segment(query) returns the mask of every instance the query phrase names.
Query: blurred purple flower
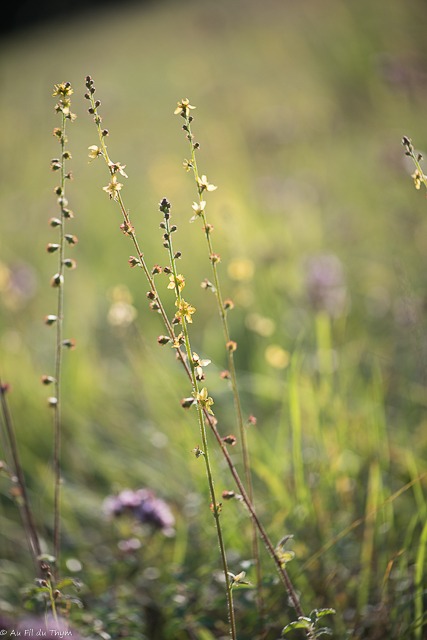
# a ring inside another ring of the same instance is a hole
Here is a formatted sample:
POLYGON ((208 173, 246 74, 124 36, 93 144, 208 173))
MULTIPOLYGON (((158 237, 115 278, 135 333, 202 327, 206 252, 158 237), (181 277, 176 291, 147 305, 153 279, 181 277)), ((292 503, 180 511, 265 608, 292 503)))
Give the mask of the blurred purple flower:
POLYGON ((343 267, 341 262, 336 255, 321 255, 310 258, 306 264, 306 291, 309 302, 313 309, 317 311, 324 311, 332 317, 338 317, 344 313, 347 301, 347 291, 343 267))
POLYGON ((9 265, 0 262, 0 289, 5 305, 10 309, 15 310, 23 308, 28 301, 36 295, 37 285, 37 278, 34 269, 29 265, 25 263, 20 263, 9 265))
POLYGON ((132 515, 137 521, 150 526, 154 529, 162 531, 165 536, 172 536, 175 532, 174 527, 175 523, 175 519, 170 508, 166 502, 158 497, 151 491, 147 489, 141 489, 134 491, 127 489, 123 489, 119 494, 107 497, 104 502, 103 509, 105 514, 110 517, 117 517, 126 513, 132 515))

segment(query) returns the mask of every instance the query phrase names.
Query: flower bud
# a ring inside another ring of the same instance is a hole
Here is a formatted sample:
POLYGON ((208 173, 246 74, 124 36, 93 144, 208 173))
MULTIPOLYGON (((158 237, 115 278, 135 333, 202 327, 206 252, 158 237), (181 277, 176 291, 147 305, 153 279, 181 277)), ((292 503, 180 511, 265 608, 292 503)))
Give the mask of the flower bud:
POLYGON ((77 236, 70 234, 65 234, 65 239, 70 245, 74 245, 78 243, 78 239, 77 236))
POLYGON ((154 265, 151 271, 152 275, 154 275, 162 273, 163 270, 161 266, 156 264, 157 265, 154 265))
POLYGON ((128 262, 129 264, 132 268, 136 266, 141 266, 141 263, 139 259, 134 256, 130 256, 128 262))
POLYGON ((222 494, 222 498, 226 500, 229 500, 235 497, 235 492, 231 490, 232 491, 223 491, 222 494))
POLYGON ((196 401, 194 397, 189 397, 187 398, 183 398, 181 401, 181 406, 185 409, 187 409, 191 407, 196 401))
POLYGON ((224 300, 224 309, 226 310, 230 310, 234 309, 234 303, 231 299, 228 299, 224 300))
POLYGON ((68 259, 64 259, 63 263, 67 268, 72 270, 76 268, 77 267, 77 263, 74 259, 70 259, 66 258, 68 259))
POLYGON ((50 283, 52 287, 60 287, 64 282, 64 278, 62 274, 58 274, 58 273, 51 278, 51 282, 50 283))
POLYGON ((74 339, 66 339, 62 341, 62 346, 71 350, 75 349, 76 343, 74 339))

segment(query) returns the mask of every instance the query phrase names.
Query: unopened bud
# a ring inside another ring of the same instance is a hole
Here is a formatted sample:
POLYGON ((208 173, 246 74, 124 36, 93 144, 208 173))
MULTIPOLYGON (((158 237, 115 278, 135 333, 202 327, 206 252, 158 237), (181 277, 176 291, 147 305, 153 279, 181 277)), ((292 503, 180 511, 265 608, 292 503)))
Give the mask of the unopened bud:
POLYGON ((52 287, 59 287, 63 284, 64 280, 64 278, 62 274, 58 274, 58 273, 51 278, 51 282, 50 283, 52 287))

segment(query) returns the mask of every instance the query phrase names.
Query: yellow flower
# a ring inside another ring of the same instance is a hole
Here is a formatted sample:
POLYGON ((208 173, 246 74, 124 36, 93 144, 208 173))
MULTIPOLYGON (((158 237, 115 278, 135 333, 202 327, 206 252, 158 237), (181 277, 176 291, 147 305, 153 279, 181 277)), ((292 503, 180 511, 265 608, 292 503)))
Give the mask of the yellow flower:
POLYGON ((415 187, 418 191, 420 189, 425 177, 418 169, 414 172, 411 177, 413 178, 415 187))
POLYGON ((110 169, 110 170, 113 174, 119 172, 123 177, 128 178, 128 177, 124 170, 126 166, 118 162, 114 163, 109 161, 108 165, 110 169))
POLYGON ((194 202, 193 203, 192 208, 195 213, 190 220, 190 222, 192 222, 202 215, 205 209, 206 205, 206 201, 203 200, 198 203, 194 202))
POLYGON ((199 392, 195 392, 194 396, 199 404, 205 409, 206 409, 209 414, 213 415, 213 412, 210 407, 214 404, 214 402, 212 398, 208 395, 208 391, 206 387, 205 387, 199 392))
POLYGON ((247 576, 245 571, 241 571, 240 573, 236 575, 231 572, 227 572, 229 577, 231 578, 231 582, 230 587, 233 588, 234 586, 243 585, 250 585, 250 582, 249 582, 243 579, 247 576))
POLYGON ((177 103, 177 107, 174 112, 174 114, 180 114, 186 117, 188 117, 190 113, 190 110, 194 109, 197 107, 191 105, 188 99, 182 99, 181 101, 177 103))
POLYGON ((192 314, 194 314, 196 310, 192 305, 188 303, 183 299, 179 301, 177 300, 175 304, 178 308, 176 315, 180 320, 185 319, 188 323, 192 323, 192 314))
POLYGON ((197 182, 201 191, 207 190, 208 192, 213 191, 217 189, 217 186, 214 185, 209 183, 207 179, 206 175, 201 175, 203 176, 197 178, 197 182))
POLYGON ((117 200, 118 198, 119 191, 120 191, 123 185, 121 183, 117 182, 117 176, 113 175, 109 184, 105 187, 103 187, 103 190, 107 192, 109 195, 110 199, 112 199, 117 200))
POLYGON ((102 153, 101 149, 97 146, 96 145, 92 145, 88 147, 89 154, 88 154, 90 159, 93 160, 95 159, 102 154, 102 153))
POLYGON ((64 96, 69 96, 73 94, 73 91, 69 82, 64 82, 66 83, 55 84, 54 87, 54 93, 51 95, 55 96, 60 95, 66 97, 64 96))
POLYGON ((174 336, 173 343, 172 347, 178 349, 179 349, 181 345, 184 341, 184 335, 181 331, 179 334, 180 335, 174 336))
POLYGON ((184 276, 180 274, 175 277, 172 273, 169 277, 170 282, 169 283, 167 288, 170 289, 175 289, 176 285, 178 287, 179 291, 182 291, 185 286, 185 280, 184 276))

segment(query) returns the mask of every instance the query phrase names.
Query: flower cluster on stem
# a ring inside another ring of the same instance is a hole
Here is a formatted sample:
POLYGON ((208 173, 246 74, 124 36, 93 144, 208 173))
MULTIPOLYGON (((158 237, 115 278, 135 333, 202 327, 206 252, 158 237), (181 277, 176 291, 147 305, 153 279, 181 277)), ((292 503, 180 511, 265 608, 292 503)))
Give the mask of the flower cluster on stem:
MULTIPOLYGON (((205 387, 199 388, 197 375, 201 366, 200 360, 194 357, 189 340, 185 335, 188 330, 189 319, 197 310, 185 300, 186 305, 182 304, 182 296, 183 282, 176 268, 176 261, 180 256, 180 252, 174 252, 170 240, 171 234, 176 230, 165 224, 170 217, 170 203, 164 198, 160 203, 160 211, 164 214, 163 227, 164 231, 163 246, 170 251, 170 266, 162 267, 156 265, 150 270, 147 266, 128 212, 124 205, 121 190, 111 186, 113 176, 124 167, 118 163, 112 163, 109 157, 105 141, 109 131, 102 127, 102 120, 98 110, 101 103, 94 98, 95 89, 92 77, 86 76, 86 99, 90 101, 89 113, 93 116, 98 132, 99 145, 89 147, 89 154, 91 159, 103 157, 110 172, 110 183, 104 189, 113 201, 117 202, 123 219, 120 228, 125 235, 129 236, 137 253, 129 258, 129 266, 142 268, 149 284, 147 296, 151 308, 160 314, 165 325, 166 335, 159 336, 158 341, 159 345, 171 344, 176 351, 179 359, 196 393, 183 401, 182 406, 190 407, 196 405, 200 424, 207 424, 216 440, 239 491, 239 500, 244 503, 263 543, 272 559, 298 617, 304 616, 297 593, 277 552, 257 514, 243 482, 227 449, 227 444, 221 436, 217 428, 217 422, 211 408, 213 403, 205 387), (173 282, 178 303, 174 318, 170 320, 165 310, 154 279, 161 272, 173 277, 168 286, 173 282), (177 326, 180 333, 174 333, 177 326)), ((174 112, 187 117, 194 108, 187 100, 183 100, 174 112)), ((197 458, 205 458, 207 445, 206 430, 204 430, 202 449, 198 444, 193 451, 197 458)), ((215 188, 202 175, 199 195, 215 188)), ((217 523, 219 523, 220 503, 212 500, 211 509, 217 523)), ((227 340, 227 350, 232 354, 238 346, 234 341, 227 340)), ((219 260, 219 255, 210 250, 211 262, 217 264, 219 260)), ((227 573, 226 582, 228 595, 232 592, 229 581, 231 576, 227 573)), ((209 238, 212 228, 207 223, 204 230, 209 238)), ((228 302, 222 305, 224 309, 231 309, 233 305, 228 302)), ((206 280, 206 288, 215 289, 214 285, 206 280)), ((230 379, 231 375, 228 371, 223 379, 230 379)), ((233 622, 230 621, 230 632, 233 633, 233 622)), ((195 150, 199 147, 193 143, 195 150)), ((191 161, 187 161, 190 169, 191 161)), ((312 634, 305 632, 311 638, 312 634)))
MULTIPOLYGON (((192 129, 193 116, 190 111, 196 108, 190 105, 189 99, 183 99, 178 104, 174 114, 179 115, 185 120, 182 128, 189 143, 190 151, 190 158, 183 161, 183 165, 186 171, 192 171, 197 192, 197 199, 192 206, 194 214, 190 220, 192 222, 200 218, 206 240, 209 259, 211 264, 213 279, 213 284, 209 287, 215 295, 222 327, 228 362, 229 376, 234 402, 235 412, 241 444, 244 472, 249 499, 253 503, 253 489, 249 450, 240 397, 238 388, 234 353, 237 349, 237 343, 231 339, 227 316, 227 312, 235 307, 231 300, 224 300, 222 294, 218 266, 221 260, 220 255, 214 252, 212 237, 213 227, 207 220, 206 203, 206 193, 215 191, 218 187, 209 182, 206 175, 199 172, 196 154, 200 148, 200 144, 194 140, 192 129)), ((257 572, 257 601, 261 619, 264 607, 262 593, 262 580, 258 539, 258 533, 253 522, 252 535, 252 546, 257 572)))
POLYGON ((72 270, 76 268, 76 261, 65 255, 67 246, 72 247, 79 241, 75 235, 66 233, 66 225, 70 219, 74 218, 73 212, 69 209, 66 194, 66 182, 72 179, 72 173, 66 170, 66 164, 72 157, 66 146, 67 142, 66 129, 67 122, 73 122, 77 116, 71 111, 71 97, 73 90, 69 82, 65 82, 54 86, 53 96, 58 99, 54 109, 61 117, 61 126, 54 129, 53 133, 60 146, 60 153, 58 157, 51 160, 51 170, 59 175, 59 184, 53 189, 56 196, 59 213, 58 217, 52 217, 49 222, 51 228, 55 230, 58 236, 56 242, 49 242, 47 246, 47 253, 57 255, 57 265, 55 274, 51 278, 50 284, 57 292, 57 306, 55 314, 50 314, 45 317, 46 326, 56 326, 56 335, 54 375, 42 375, 42 381, 43 385, 53 385, 54 393, 48 399, 48 404, 53 409, 54 437, 54 506, 53 547, 57 571, 58 567, 60 548, 60 501, 61 479, 61 388, 62 354, 64 348, 71 349, 75 346, 74 340, 70 338, 63 339, 65 269, 72 270))

